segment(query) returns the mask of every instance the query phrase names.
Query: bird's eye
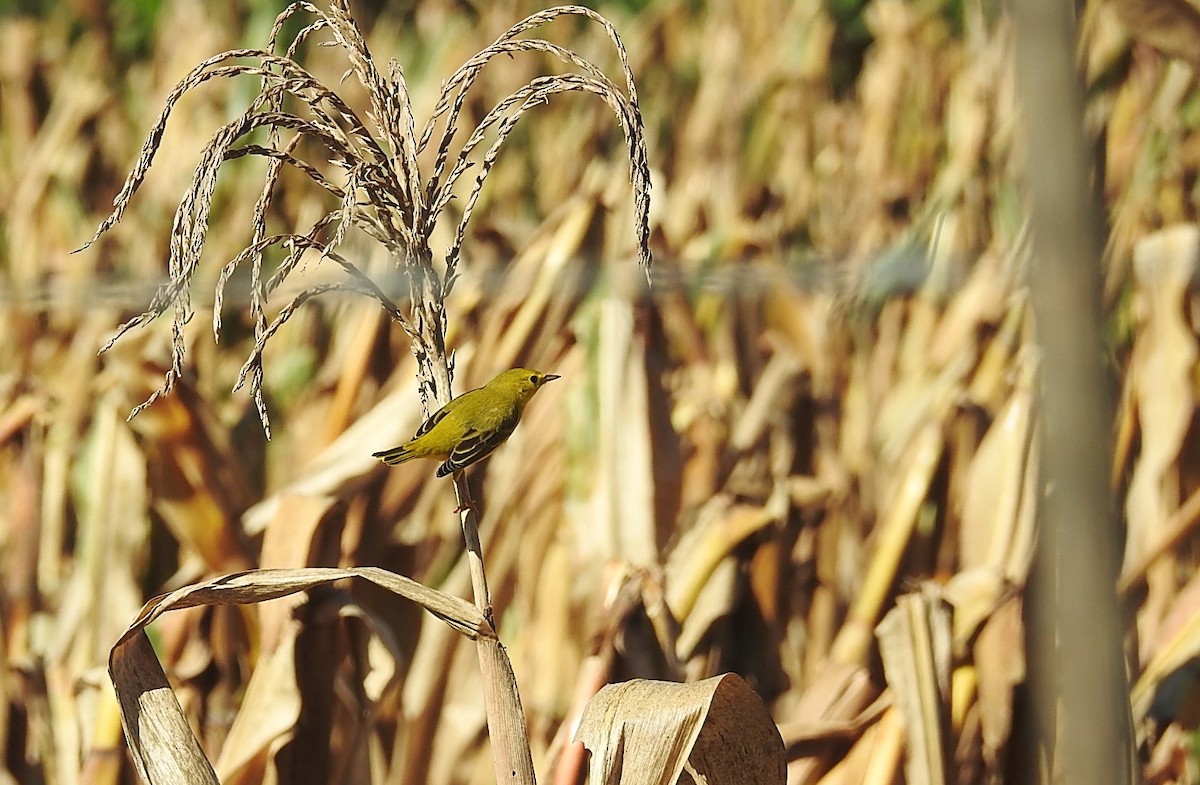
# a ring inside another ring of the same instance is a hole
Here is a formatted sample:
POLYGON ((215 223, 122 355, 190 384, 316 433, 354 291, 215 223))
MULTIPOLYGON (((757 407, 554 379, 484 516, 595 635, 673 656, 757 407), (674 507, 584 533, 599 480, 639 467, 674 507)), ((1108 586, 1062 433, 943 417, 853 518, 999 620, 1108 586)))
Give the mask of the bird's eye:
POLYGON ((537 385, 539 380, 537 375, 530 375, 529 380, 532 384, 537 385))

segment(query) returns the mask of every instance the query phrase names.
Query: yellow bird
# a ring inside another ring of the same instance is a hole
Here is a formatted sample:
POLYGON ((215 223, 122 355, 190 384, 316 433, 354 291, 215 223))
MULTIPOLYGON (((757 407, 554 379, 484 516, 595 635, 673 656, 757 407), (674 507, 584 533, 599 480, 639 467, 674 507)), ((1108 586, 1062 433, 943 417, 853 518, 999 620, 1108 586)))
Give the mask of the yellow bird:
POLYGON ((401 446, 372 454, 388 465, 397 465, 416 458, 434 458, 443 462, 435 476, 444 477, 482 459, 507 440, 518 424, 525 408, 532 396, 546 383, 561 377, 523 368, 516 368, 502 372, 484 386, 467 392, 453 399, 428 418, 420 427, 412 439, 401 446))

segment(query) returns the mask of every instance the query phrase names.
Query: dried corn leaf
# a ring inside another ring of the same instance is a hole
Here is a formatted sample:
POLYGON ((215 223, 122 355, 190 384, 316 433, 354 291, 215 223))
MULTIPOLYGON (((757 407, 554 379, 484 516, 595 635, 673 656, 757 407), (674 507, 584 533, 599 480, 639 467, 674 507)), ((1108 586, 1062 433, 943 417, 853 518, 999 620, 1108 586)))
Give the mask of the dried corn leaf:
POLYGON ((860 593, 832 646, 831 660, 851 664, 864 662, 870 647, 872 630, 895 579, 904 553, 917 523, 917 518, 944 448, 940 422, 928 422, 915 433, 902 462, 904 469, 895 479, 891 498, 886 507, 860 593))
POLYGON ((651 440, 645 339, 636 326, 636 310, 630 292, 622 295, 605 298, 599 307, 598 386, 597 450, 594 485, 591 500, 590 533, 579 533, 594 539, 604 557, 626 559, 636 565, 651 565, 658 560, 658 535, 655 525, 655 495, 663 491, 655 487, 653 446, 651 440))
POLYGON ((352 414, 360 398, 377 337, 384 327, 384 310, 372 308, 360 312, 354 321, 354 329, 343 334, 345 344, 337 377, 336 389, 331 401, 322 438, 322 445, 333 442, 346 428, 352 420, 352 414))
POLYGON ((1015 391, 984 436, 972 461, 965 486, 959 542, 960 560, 964 568, 989 567, 1002 574, 1014 536, 1021 500, 1026 493, 1022 484, 1031 446, 1032 416, 1031 363, 1025 363, 1021 387, 1015 391))
POLYGON ((1183 59, 1195 68, 1200 69, 1200 8, 1194 0, 1114 0, 1111 4, 1132 35, 1172 57, 1183 59))
POLYGON ((318 568, 263 570, 232 574, 204 583, 189 586, 147 602, 136 620, 114 645, 109 655, 109 671, 121 705, 122 722, 135 764, 147 784, 216 782, 215 774, 199 747, 147 637, 144 627, 166 611, 205 605, 243 605, 283 597, 338 580, 356 576, 418 603, 459 631, 475 639, 495 636, 479 609, 463 600, 428 588, 409 579, 379 568, 349 569, 318 568))
POLYGON ((1149 647, 1150 656, 1147 665, 1133 686, 1131 697, 1135 719, 1142 719, 1148 714, 1160 686, 1175 672, 1200 655, 1200 577, 1194 576, 1176 597, 1149 647))
POLYGON ((789 750, 796 746, 845 739, 852 739, 859 736, 891 706, 891 694, 885 692, 870 706, 853 719, 847 720, 825 720, 814 722, 800 722, 780 723, 779 729, 785 745, 789 750))
MULTIPOLYGON (((820 785, 889 785, 897 780, 904 749, 905 734, 903 717, 895 705, 887 708, 877 722, 871 725, 849 752, 824 776, 819 779, 820 785)), ((804 784, 810 780, 796 779, 789 770, 789 782, 804 784)))
MULTIPOLYGON (((1144 330, 1135 340, 1127 381, 1133 390, 1141 436, 1141 450, 1132 472, 1125 502, 1128 531, 1122 572, 1127 574, 1160 542, 1170 537, 1170 516, 1178 508, 1179 494, 1178 458, 1193 417, 1196 403, 1192 375, 1198 354, 1197 340, 1185 311, 1186 292, 1200 261, 1200 227, 1190 224, 1170 227, 1143 239, 1134 250, 1134 270, 1144 307, 1144 330)), ((1137 618, 1145 641, 1150 640, 1175 587, 1172 565, 1162 563, 1146 572, 1148 594, 1137 618)))
POLYGON ((752 783, 767 785, 786 782, 782 739, 762 700, 738 675, 728 674, 689 684, 637 680, 605 686, 588 703, 575 738, 591 752, 588 785, 614 785, 618 783, 670 785, 679 782, 708 783, 712 785, 752 783))
MULTIPOLYGON (((834 723, 857 721, 879 692, 871 682, 870 674, 863 667, 835 662, 825 662, 816 671, 792 714, 800 721, 809 724, 817 723, 823 726, 834 723)), ((801 784, 814 782, 836 757, 835 751, 828 746, 814 751, 803 750, 799 755, 789 750, 788 782, 801 784)), ((866 733, 873 732, 874 726, 866 733)))
POLYGON ((140 629, 114 650, 110 662, 110 675, 117 691, 122 713, 122 722, 132 758, 143 782, 152 785, 171 783, 179 785, 220 785, 216 775, 200 747, 170 686, 147 636, 140 629))
POLYGON ((1125 559, 1128 569, 1156 542, 1177 501, 1173 496, 1174 465, 1195 408, 1191 374, 1198 354, 1196 339, 1184 311, 1185 293, 1200 263, 1200 226, 1184 225, 1167 228, 1142 240, 1135 250, 1134 269, 1144 304, 1145 331, 1135 342, 1128 379, 1137 403, 1142 446, 1130 483, 1126 504, 1130 530, 1125 559))
POLYGON ((147 533, 149 529, 146 456, 139 450, 129 426, 122 421, 120 401, 112 394, 97 400, 93 426, 88 436, 79 474, 76 478, 74 499, 78 513, 74 570, 65 587, 62 610, 54 616, 54 647, 60 658, 93 668, 102 660, 109 641, 118 634, 140 599, 138 575, 145 561, 147 533))
POLYGON ((886 677, 905 721, 908 749, 905 763, 906 781, 912 785, 942 785, 949 781, 947 766, 950 751, 948 741, 948 713, 951 649, 950 615, 947 606, 930 590, 898 597, 896 607, 883 617, 876 629, 886 677))
MULTIPOLYGON (((243 526, 249 534, 260 534, 276 516, 282 499, 288 494, 307 496, 343 496, 356 487, 361 478, 381 465, 371 454, 374 450, 387 448, 406 441, 420 423, 420 400, 409 388, 396 391, 384 398, 350 426, 332 443, 323 450, 283 488, 254 505, 243 516, 243 526)), ((397 373, 415 378, 414 366, 408 361, 398 366, 397 373)))
POLYGON ((689 531, 672 552, 667 565, 668 604, 677 619, 686 622, 702 591, 717 567, 742 541, 779 519, 781 514, 776 505, 760 506, 732 503, 731 495, 721 494, 712 498, 699 513, 697 526, 689 531))
MULTIPOLYGON (((248 569, 252 564, 239 538, 237 515, 245 506, 248 495, 244 479, 246 467, 229 442, 228 435, 205 402, 188 386, 182 385, 177 395, 167 396, 131 422, 144 444, 150 471, 149 485, 155 499, 154 510, 177 539, 200 556, 209 572, 222 572, 248 569)), ((143 368, 140 376, 146 381, 150 374, 143 368)))
POLYGON ((1118 589, 1124 594, 1145 578, 1146 573, 1159 558, 1176 546, 1195 530, 1200 521, 1200 491, 1194 491, 1183 503, 1163 526, 1163 532, 1158 541, 1135 562, 1125 568, 1118 582, 1118 589))
POLYGON ((498 368, 507 368, 516 365, 522 348, 531 343, 534 337, 545 332, 547 317, 561 304, 564 291, 570 291, 573 272, 571 265, 575 264, 598 206, 592 198, 580 198, 567 204, 552 234, 546 238, 546 245, 537 249, 516 264, 518 270, 527 270, 526 275, 532 278, 519 278, 513 282, 520 292, 515 313, 508 314, 502 309, 496 309, 495 317, 503 318, 503 325, 495 324, 495 333, 484 333, 496 337, 498 344, 483 355, 498 368))
MULTIPOLYGON (((274 756, 289 738, 298 720, 303 701, 297 684, 296 647, 300 624, 294 616, 304 597, 294 596, 258 606, 262 655, 251 674, 240 707, 221 749, 216 768, 223 783, 254 782, 270 767, 276 780, 274 756)), ((315 536, 334 501, 328 497, 307 497, 284 495, 275 519, 265 533, 260 560, 264 568, 299 568, 308 563, 315 536)))
POLYGON ((220 772, 220 781, 226 785, 259 781, 262 773, 268 766, 274 767, 272 756, 287 739, 299 720, 303 702, 297 684, 295 646, 299 623, 292 619, 272 650, 257 662, 247 684, 241 707, 235 717, 216 764, 216 770, 220 772))
POLYGON ((979 711, 984 760, 991 768, 1000 765, 999 754, 1012 734, 1014 692, 1017 686, 1025 680, 1026 670, 1024 636, 1025 632, 1021 614, 1021 603, 1015 599, 1003 604, 984 624, 974 645, 979 711))
POLYGON ((997 609, 1002 597, 1009 591, 1010 570, 1019 564, 1019 575, 1023 578, 1032 548, 1031 527, 1032 504, 1037 494, 1030 493, 1033 427, 1032 362, 1023 362, 1019 385, 985 434, 971 463, 965 484, 959 546, 961 569, 949 580, 946 595, 954 607, 954 637, 956 649, 960 649, 977 631, 986 618, 997 609))

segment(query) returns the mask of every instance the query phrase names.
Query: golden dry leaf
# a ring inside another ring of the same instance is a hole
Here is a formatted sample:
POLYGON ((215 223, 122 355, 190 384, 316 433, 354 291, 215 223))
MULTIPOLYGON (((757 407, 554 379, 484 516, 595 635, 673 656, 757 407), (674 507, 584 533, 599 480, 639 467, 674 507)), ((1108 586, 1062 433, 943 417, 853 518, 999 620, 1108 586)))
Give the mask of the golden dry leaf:
POLYGON ((322 446, 333 442, 354 420, 355 407, 360 397, 369 369, 372 352, 379 334, 385 325, 383 310, 370 309, 357 314, 353 322, 353 329, 343 335, 342 356, 334 394, 327 414, 321 439, 322 446))
POLYGON ((999 755, 1007 743, 1012 731, 1014 694, 1015 687, 1025 679, 1026 671, 1024 636, 1021 602, 1015 600, 1003 603, 986 621, 974 645, 980 722, 984 757, 988 765, 1001 765, 999 755))
MULTIPOLYGON (((1123 573, 1127 573, 1169 533, 1170 515, 1178 508, 1179 478, 1177 462, 1191 423, 1196 403, 1191 374, 1200 351, 1184 306, 1187 291, 1200 260, 1200 228, 1192 224, 1170 226, 1140 241, 1134 251, 1134 271, 1143 309, 1143 329, 1134 343, 1127 380, 1137 407, 1142 446, 1129 482, 1125 505, 1128 528, 1123 573)), ((1147 574, 1148 598, 1138 618, 1146 640, 1152 638, 1161 613, 1175 586, 1168 564, 1163 572, 1147 574)))
POLYGON ((906 781, 912 785, 942 785, 949 781, 947 765, 952 744, 948 732, 948 714, 951 653, 950 609, 931 586, 922 591, 903 595, 876 627, 885 674, 905 721, 908 749, 905 766, 906 781))
POLYGON ((917 523, 917 518, 943 451, 941 428, 939 422, 928 422, 914 436, 903 461, 904 473, 897 476, 884 516, 879 524, 875 543, 859 594, 832 646, 830 658, 838 663, 857 664, 865 661, 871 646, 872 631, 898 573, 902 558, 917 523))
POLYGON ((904 721, 896 706, 888 706, 874 723, 870 725, 848 753, 839 760, 819 781, 797 777, 794 765, 789 781, 802 783, 818 781, 820 785, 889 785, 897 780, 905 745, 904 721))
POLYGON ((167 611, 205 605, 242 605, 280 598, 341 579, 359 577, 418 603, 452 627, 474 639, 494 639, 495 633, 477 608, 464 600, 431 589, 402 576, 375 567, 348 569, 320 568, 261 570, 231 574, 204 583, 187 586, 149 601, 109 653, 109 672, 121 706, 122 722, 132 758, 144 782, 153 785, 160 783, 217 783, 217 778, 199 746, 145 632, 145 626, 167 611))
MULTIPOLYGON (((341 435, 312 459, 282 488, 258 502, 244 513, 242 520, 243 529, 250 535, 260 534, 277 515, 283 499, 290 494, 301 496, 345 498, 358 488, 362 477, 380 468, 381 463, 370 455, 373 450, 382 449, 406 440, 421 422, 420 400, 411 387, 396 390, 383 399, 343 431, 341 435)), ((407 359, 397 364, 395 375, 411 379, 415 373, 413 364, 407 359)))
POLYGON ((221 771, 221 781, 227 785, 253 782, 269 767, 275 770, 274 753, 287 741, 300 718, 303 702, 298 688, 295 645, 299 623, 293 619, 288 624, 287 637, 257 663, 247 684, 241 707, 236 715, 215 766, 221 771))
POLYGON ((132 758, 143 782, 153 785, 160 783, 219 785, 216 775, 200 747, 169 684, 147 636, 140 629, 122 645, 114 649, 110 662, 110 675, 118 694, 122 716, 122 722, 132 758))
POLYGON ((636 565, 654 564, 658 544, 654 515, 656 493, 663 493, 654 486, 654 458, 649 421, 649 384, 646 360, 647 346, 636 325, 637 312, 631 295, 604 298, 600 305, 598 361, 600 369, 597 394, 599 403, 595 479, 590 502, 597 537, 604 536, 608 545, 601 553, 608 558, 624 558, 636 565))
POLYGON ((1018 361, 1019 375, 1015 389, 983 437, 967 471, 962 500, 962 521, 959 533, 960 570, 947 582, 945 596, 954 608, 953 628, 956 652, 965 646, 997 609, 1014 582, 1022 586, 1033 546, 1033 505, 1037 494, 1032 492, 1031 466, 1035 462, 1033 401, 1032 394, 1034 364, 1026 358, 1018 361))
POLYGON ((728 674, 688 684, 639 679, 605 686, 589 701, 576 736, 591 752, 588 785, 627 783, 670 785, 680 782, 782 785, 786 780, 784 749, 780 733, 760 697, 736 674, 728 674))
MULTIPOLYGON (((252 565, 237 532, 237 514, 249 498, 243 475, 249 471, 235 451, 208 403, 189 388, 183 386, 177 395, 167 396, 135 418, 131 424, 143 444, 150 474, 148 486, 154 500, 154 511, 172 535, 202 559, 208 571, 223 572, 247 569, 252 565)), ((144 383, 152 386, 154 374, 143 368, 140 374, 144 383)))
MULTIPOLYGON (((304 702, 298 682, 297 645, 303 623, 296 618, 297 609, 306 601, 304 596, 293 596, 285 601, 260 604, 258 608, 262 655, 255 664, 231 727, 222 745, 216 767, 224 785, 279 780, 277 754, 293 737, 304 702)), ((265 533, 260 561, 266 567, 300 567, 307 563, 322 525, 336 500, 330 497, 283 495, 277 514, 265 533)))
POLYGON ((965 568, 990 567, 1002 573, 1010 549, 1015 541, 1014 534, 1022 499, 1028 491, 1023 484, 1031 444, 1033 419, 1033 401, 1030 376, 1032 371, 1031 363, 1023 363, 1021 384, 1013 393, 985 434, 971 463, 962 501, 962 523, 959 535, 960 558, 965 568))
POLYGON ((950 84, 946 109, 945 128, 948 147, 947 164, 940 174, 934 190, 938 197, 950 203, 959 196, 984 158, 991 114, 991 105, 1000 77, 1002 59, 996 56, 1000 49, 992 46, 990 56, 983 55, 969 62, 950 84))
POLYGON ((721 494, 713 497, 698 514, 698 522, 694 529, 682 538, 679 544, 671 553, 667 566, 668 604, 677 619, 685 624, 705 586, 720 563, 745 539, 768 526, 781 517, 781 512, 772 505, 759 506, 733 503, 730 494, 721 494))
POLYGON ((532 249, 524 261, 527 278, 513 280, 520 290, 514 298, 519 305, 498 331, 498 343, 493 353, 482 354, 499 367, 517 366, 523 348, 540 344, 544 349, 546 322, 564 324, 562 291, 571 289, 572 264, 583 248, 596 215, 598 205, 592 196, 584 196, 564 205, 558 221, 550 222, 553 228, 544 245, 532 249))
POLYGON ((837 759, 832 747, 827 746, 809 752, 795 747, 803 744, 805 737, 827 734, 829 727, 848 727, 856 734, 879 719, 878 706, 867 707, 873 703, 880 703, 877 687, 873 684, 869 673, 864 667, 823 660, 813 671, 811 679, 791 715, 795 720, 786 724, 786 738, 789 750, 789 781, 793 783, 812 782, 837 759))
POLYGON ((1200 7, 1191 0, 1115 0, 1112 4, 1121 20, 1135 38, 1161 51, 1169 56, 1181 59, 1200 69, 1200 7))
POLYGON ((1174 598, 1153 640, 1148 648, 1149 660, 1142 673, 1133 686, 1131 694, 1134 721, 1143 719, 1151 709, 1159 686, 1175 672, 1200 654, 1200 578, 1194 576, 1174 598))

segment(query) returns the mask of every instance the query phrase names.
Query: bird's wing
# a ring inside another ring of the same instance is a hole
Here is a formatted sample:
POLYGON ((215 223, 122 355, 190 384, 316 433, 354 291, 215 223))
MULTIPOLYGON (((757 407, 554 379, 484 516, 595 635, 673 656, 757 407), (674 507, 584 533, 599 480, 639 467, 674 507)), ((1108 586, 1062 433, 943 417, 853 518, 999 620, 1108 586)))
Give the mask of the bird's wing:
POLYGON ((448 406, 443 406, 427 418, 419 427, 413 437, 403 444, 392 449, 373 453, 373 457, 379 458, 386 463, 394 465, 404 462, 415 457, 412 451, 413 443, 432 429, 447 416, 449 410, 448 406))
POLYGON ((411 441, 420 437, 428 432, 446 417, 448 413, 449 404, 440 408, 427 418, 420 426, 415 433, 411 441))
POLYGON ((442 477, 462 469, 484 458, 509 437, 515 429, 520 419, 520 412, 516 413, 502 421, 496 429, 485 432, 470 430, 452 451, 449 457, 437 470, 436 476, 442 477))

